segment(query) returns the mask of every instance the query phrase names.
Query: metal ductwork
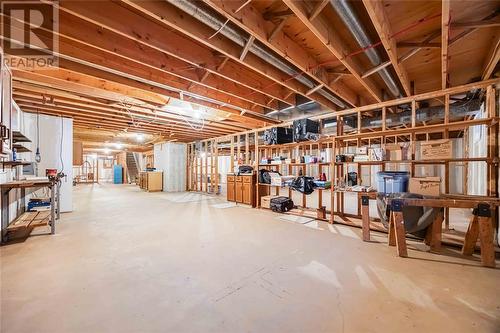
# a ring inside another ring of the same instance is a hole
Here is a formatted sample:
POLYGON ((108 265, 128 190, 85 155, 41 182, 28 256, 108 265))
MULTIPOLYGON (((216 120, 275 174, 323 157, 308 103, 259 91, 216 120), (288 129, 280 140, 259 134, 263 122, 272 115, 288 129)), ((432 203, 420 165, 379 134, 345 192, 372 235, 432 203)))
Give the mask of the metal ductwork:
MULTIPOLYGON (((244 48, 250 36, 245 36, 232 26, 232 23, 226 22, 218 17, 209 9, 203 6, 203 2, 192 0, 165 0, 170 4, 180 9, 216 31, 240 46, 244 48)), ((257 41, 254 41, 248 51, 287 74, 293 77, 307 87, 311 89, 317 86, 318 84, 305 76, 277 56, 257 41)), ((319 89, 317 92, 341 108, 349 107, 342 101, 324 89, 319 89)))
MULTIPOLYGON (((373 44, 366 32, 366 30, 353 9, 350 3, 346 0, 330 0, 330 3, 354 37, 361 48, 365 48, 373 44)), ((397 83, 387 69, 386 67, 377 72, 386 84, 393 96, 398 98, 402 95, 397 83)), ((382 61, 377 51, 373 48, 369 48, 364 51, 373 66, 377 66, 382 63, 382 61)))
MULTIPOLYGON (((467 116, 471 116, 477 115, 481 108, 481 98, 473 97, 472 98, 450 104, 450 121, 460 120, 467 116)), ((438 120, 443 120, 445 116, 445 110, 444 106, 436 106, 432 107, 427 107, 416 109, 416 122, 430 122, 438 120)), ((412 119, 412 111, 410 109, 394 114, 388 114, 386 117, 386 125, 392 127, 407 125, 411 125, 412 119)), ((382 122, 381 118, 376 118, 372 119, 368 118, 363 118, 361 125, 362 129, 378 128, 382 127, 382 122)), ((353 130, 357 129, 357 115, 344 117, 344 126, 353 130)))

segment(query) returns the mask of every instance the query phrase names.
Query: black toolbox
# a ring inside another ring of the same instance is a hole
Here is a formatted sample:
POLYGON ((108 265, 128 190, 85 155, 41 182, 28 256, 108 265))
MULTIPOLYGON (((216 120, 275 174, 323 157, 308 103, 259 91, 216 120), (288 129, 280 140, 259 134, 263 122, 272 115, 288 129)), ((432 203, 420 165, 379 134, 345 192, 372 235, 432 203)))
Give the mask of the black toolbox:
POLYGON ((269 129, 264 132, 264 140, 265 144, 269 145, 289 143, 293 142, 293 132, 291 128, 281 127, 275 127, 270 129, 269 129))
POLYGON ((281 197, 276 197, 271 199, 270 202, 270 209, 274 212, 285 212, 289 211, 294 208, 294 204, 292 200, 288 197, 280 196, 281 197))
POLYGON ((319 134, 319 122, 308 119, 293 120, 293 138, 295 142, 307 141, 310 140, 311 135, 319 134))

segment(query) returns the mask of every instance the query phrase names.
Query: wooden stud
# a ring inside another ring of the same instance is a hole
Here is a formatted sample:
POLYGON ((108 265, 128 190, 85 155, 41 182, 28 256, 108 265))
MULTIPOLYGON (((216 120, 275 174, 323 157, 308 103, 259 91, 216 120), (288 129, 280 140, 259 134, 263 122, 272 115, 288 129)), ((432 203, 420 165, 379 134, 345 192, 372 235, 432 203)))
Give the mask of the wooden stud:
POLYGON ((239 59, 242 61, 246 56, 251 46, 252 46, 255 39, 255 38, 252 34, 247 41, 240 55, 239 59))
POLYGON ((310 14, 309 15, 309 20, 312 21, 318 16, 329 2, 329 0, 322 0, 322 1, 317 3, 316 6, 312 9, 310 14))
POLYGON ((367 196, 361 196, 361 204, 362 226, 362 233, 363 241, 370 241, 370 226, 369 205, 369 197, 367 196))
POLYGON ((449 35, 450 13, 450 0, 442 0, 442 5, 441 28, 442 32, 441 33, 441 70, 442 74, 441 77, 442 85, 442 89, 446 89, 448 85, 448 51, 449 35))

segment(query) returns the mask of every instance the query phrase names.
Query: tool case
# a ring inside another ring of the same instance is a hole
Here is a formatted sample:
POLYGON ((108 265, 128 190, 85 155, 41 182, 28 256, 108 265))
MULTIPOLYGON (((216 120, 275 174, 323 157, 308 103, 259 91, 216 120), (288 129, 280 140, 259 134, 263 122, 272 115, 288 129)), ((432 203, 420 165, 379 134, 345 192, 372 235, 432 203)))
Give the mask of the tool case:
POLYGON ((319 137, 318 132, 319 134, 319 122, 308 119, 293 120, 293 138, 295 142, 308 141, 314 138, 319 137))
POLYGON ((289 211, 294 208, 294 204, 292 200, 288 197, 280 196, 281 197, 272 198, 270 201, 270 207, 272 211, 277 212, 285 212, 289 211))

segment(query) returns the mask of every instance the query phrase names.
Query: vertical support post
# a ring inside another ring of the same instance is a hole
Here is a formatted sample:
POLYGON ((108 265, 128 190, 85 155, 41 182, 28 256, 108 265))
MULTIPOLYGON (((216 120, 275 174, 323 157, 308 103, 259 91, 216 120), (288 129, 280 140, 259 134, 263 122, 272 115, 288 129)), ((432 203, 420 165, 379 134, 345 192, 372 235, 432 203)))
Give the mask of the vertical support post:
POLYGON ((412 100, 411 107, 412 114, 411 117, 411 126, 412 128, 416 127, 416 101, 414 100, 412 100))
POLYGON ((362 226, 362 231, 363 241, 370 241, 370 227, 369 206, 369 198, 367 195, 363 195, 361 197, 362 226))
POLYGON ((382 131, 385 131, 386 129, 386 115, 387 111, 385 105, 382 109, 382 131))
POLYGON ((250 160, 250 156, 249 141, 249 135, 247 132, 245 135, 245 164, 248 165, 250 160))
POLYGON ((397 246, 398 255, 401 257, 408 257, 407 251, 405 231, 402 209, 403 207, 403 202, 400 200, 391 200, 391 217, 389 227, 389 246, 397 246))
POLYGON ((216 194, 220 194, 219 189, 219 181, 218 156, 218 139, 216 139, 214 140, 215 148, 214 146, 215 160, 215 164, 214 168, 215 174, 215 190, 216 194))
POLYGON ((230 172, 234 172, 234 136, 231 136, 230 149, 230 172))
POLYGON ((51 203, 51 211, 50 215, 51 221, 51 234, 55 234, 55 230, 56 230, 55 226, 56 222, 56 216, 55 212, 56 208, 55 197, 56 197, 55 193, 56 189, 57 186, 55 182, 53 182, 50 187, 51 203))

